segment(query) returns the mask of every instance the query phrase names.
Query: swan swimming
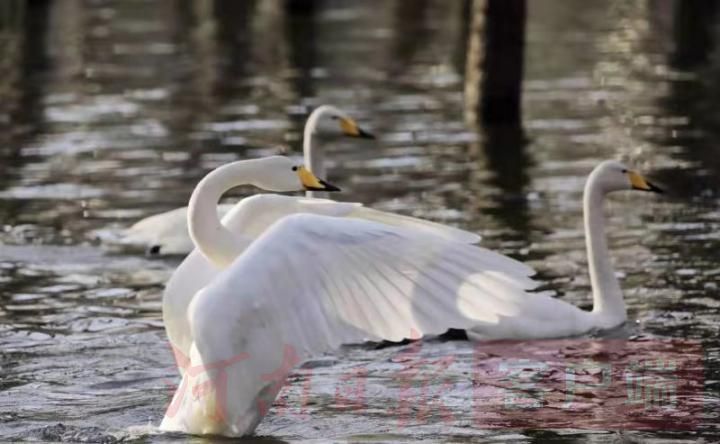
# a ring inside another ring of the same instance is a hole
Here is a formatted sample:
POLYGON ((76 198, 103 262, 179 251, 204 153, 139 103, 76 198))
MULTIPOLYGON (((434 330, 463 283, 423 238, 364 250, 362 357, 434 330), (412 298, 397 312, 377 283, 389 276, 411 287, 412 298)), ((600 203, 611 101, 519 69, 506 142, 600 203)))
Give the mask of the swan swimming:
MULTIPOLYGON (((535 271, 518 261, 463 241, 446 227, 384 223, 381 216, 374 220, 336 216, 362 208, 353 204, 311 199, 320 208, 333 208, 309 213, 292 213, 264 227, 256 237, 242 233, 230 222, 237 207, 221 222, 215 209, 222 194, 232 187, 248 184, 270 191, 316 190, 323 191, 336 189, 301 166, 294 165, 288 158, 278 156, 229 163, 211 172, 196 186, 189 203, 188 226, 197 251, 215 267, 215 274, 190 295, 167 288, 162 307, 169 338, 173 339, 172 331, 186 334, 178 339, 188 341, 181 382, 161 424, 162 431, 239 436, 251 433, 263 418, 295 364, 344 344, 383 339, 394 341, 445 332, 448 328, 467 328, 483 322, 493 323, 506 306, 522 306, 537 283, 528 277, 535 271)), ((196 280, 208 278, 182 265, 176 270, 172 279, 196 286, 196 280)))
MULTIPOLYGON (((187 207, 183 207, 144 218, 134 224, 123 232, 120 239, 111 239, 109 235, 102 233, 103 237, 107 237, 110 244, 130 246, 141 246, 149 255, 176 255, 187 254, 193 250, 194 246, 189 236, 187 225, 187 207)), ((361 128, 354 119, 336 107, 329 105, 321 105, 312 112, 306 122, 303 135, 303 149, 306 167, 318 177, 326 177, 324 152, 321 145, 317 144, 317 137, 324 135, 333 135, 337 134, 354 138, 374 139, 374 136, 361 128)), ((217 210, 222 219, 236 204, 219 204, 217 210)), ((306 191, 307 197, 324 197, 324 192, 306 191)))
POLYGON ((605 195, 616 191, 633 190, 659 193, 663 191, 647 180, 638 172, 617 161, 607 160, 596 166, 589 176, 584 189, 583 206, 586 245, 593 300, 593 309, 589 312, 543 293, 534 294, 523 303, 503 314, 499 312, 497 322, 480 324, 467 332, 470 339, 515 339, 554 338, 578 335, 594 330, 604 330, 616 327, 624 323, 627 318, 626 309, 621 288, 610 259, 605 234, 605 223, 603 213, 605 195))

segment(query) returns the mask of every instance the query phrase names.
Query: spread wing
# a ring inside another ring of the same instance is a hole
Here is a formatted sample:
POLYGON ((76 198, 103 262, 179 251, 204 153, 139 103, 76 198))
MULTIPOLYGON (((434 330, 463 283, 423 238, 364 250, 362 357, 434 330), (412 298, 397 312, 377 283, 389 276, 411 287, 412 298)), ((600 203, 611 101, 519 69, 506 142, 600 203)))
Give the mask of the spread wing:
MULTIPOLYGON (((406 216, 383 212, 363 207, 358 203, 337 202, 330 200, 270 194, 259 194, 243 199, 227 212, 222 222, 232 232, 250 239, 257 239, 271 226, 280 219, 292 214, 305 213, 336 217, 346 220, 357 218, 410 229, 462 242, 473 243, 479 241, 479 236, 453 227, 406 216)), ((192 340, 186 316, 188 305, 197 292, 210 283, 222 271, 214 266, 198 251, 194 249, 177 269, 167 284, 163 300, 163 318, 169 338, 178 352, 188 357, 192 340)), ((192 243, 188 236, 186 221, 183 221, 181 235, 187 237, 187 242, 192 243)), ((186 219, 186 210, 181 216, 186 219)))
MULTIPOLYGON (((535 282, 528 277, 534 271, 517 261, 482 248, 447 239, 420 231, 362 220, 299 214, 284 218, 272 226, 231 265, 194 297, 188 311, 193 336, 192 365, 208 367, 243 356, 241 360, 228 365, 226 390, 234 395, 227 399, 225 426, 215 425, 205 431, 226 434, 242 434, 259 422, 263 414, 256 406, 266 396, 271 403, 289 369, 282 365, 289 352, 299 360, 326 352, 342 344, 381 339, 398 340, 443 332, 448 328, 468 328, 479 322, 491 323, 518 312, 535 282)), ((202 410, 189 401, 183 408, 191 416, 202 410)))
MULTIPOLYGON (((284 218, 272 226, 226 270, 220 273, 193 303, 190 319, 204 319, 207 312, 221 316, 229 337, 265 336, 263 325, 273 330, 272 334, 308 353, 322 352, 341 344, 373 339, 401 340, 419 334, 443 333, 448 327, 465 328, 480 322, 492 322, 502 315, 512 315, 527 297, 526 291, 537 285, 529 276, 535 273, 531 268, 515 260, 483 248, 449 240, 414 230, 366 221, 304 214, 297 214, 284 218)), ((194 335, 203 330, 202 326, 193 326, 194 335)))

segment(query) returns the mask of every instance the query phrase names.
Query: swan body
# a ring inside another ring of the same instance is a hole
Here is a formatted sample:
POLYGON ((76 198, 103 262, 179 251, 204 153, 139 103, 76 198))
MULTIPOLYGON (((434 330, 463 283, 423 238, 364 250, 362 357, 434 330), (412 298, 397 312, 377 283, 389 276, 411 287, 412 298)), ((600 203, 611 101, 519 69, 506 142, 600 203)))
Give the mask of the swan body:
MULTIPOLYGON (((312 214, 340 218, 365 220, 392 226, 403 227, 434 235, 452 241, 470 244, 476 243, 481 239, 478 235, 448 226, 424 220, 380 211, 365 207, 358 203, 335 202, 331 200, 268 194, 259 194, 243 199, 222 218, 222 225, 233 234, 244 239, 246 245, 256 240, 272 225, 283 218, 293 214, 312 214)), ((163 319, 167 334, 176 354, 180 371, 184 371, 180 363, 189 355, 192 340, 187 315, 187 307, 197 292, 210 283, 221 273, 225 266, 211 261, 197 248, 189 254, 178 267, 166 284, 163 300, 163 319)))
MULTIPOLYGON (((215 270, 200 277, 210 279, 191 295, 166 290, 163 303, 164 318, 167 306, 177 310, 166 325, 169 334, 185 321, 187 348, 180 385, 161 424, 162 431, 239 436, 251 433, 265 415, 291 369, 302 360, 330 351, 342 344, 385 339, 394 341, 444 332, 448 328, 467 328, 482 322, 494 323, 504 316, 513 316, 533 295, 526 292, 535 286, 532 269, 510 258, 467 243, 433 226, 386 223, 384 214, 370 210, 370 219, 346 215, 366 211, 360 205, 290 198, 289 202, 317 211, 293 212, 263 227, 266 222, 246 221, 249 225, 245 234, 231 228, 238 214, 231 211, 221 223, 215 208, 222 193, 233 186, 248 184, 276 192, 302 188, 321 191, 334 189, 305 170, 291 175, 291 162, 283 156, 231 163, 213 171, 199 183, 190 200, 188 222, 191 237, 198 250, 192 254, 201 254, 215 270)), ((172 279, 196 280, 202 273, 179 267, 172 279)), ((277 197, 262 197, 249 205, 262 205, 277 197)))
MULTIPOLYGON (((187 223, 188 207, 184 207, 137 222, 144 228, 142 234, 136 233, 133 239, 154 239, 153 243, 148 245, 162 246, 161 252, 170 253, 190 251, 166 285, 163 300, 163 319, 169 339, 173 347, 180 372, 190 352, 191 336, 186 313, 188 304, 197 292, 211 282, 235 257, 231 256, 214 263, 198 250, 192 251, 193 243, 188 233, 187 223)), ((243 245, 247 245, 258 238, 271 225, 282 218, 297 213, 304 213, 367 220, 395 226, 404 226, 448 239, 471 244, 479 242, 481 238, 477 234, 425 220, 371 209, 356 203, 337 202, 325 199, 296 197, 268 194, 261 194, 248 197, 231 206, 219 205, 218 210, 223 227, 245 241, 243 245)), ((331 133, 333 128, 339 126, 343 134, 353 137, 371 138, 353 120, 335 107, 323 105, 311 114, 305 127, 304 140, 305 166, 318 176, 315 170, 325 172, 324 154, 313 143, 319 133, 331 133)), ((321 195, 326 191, 307 190, 316 196, 321 195)), ((236 253, 240 254, 245 248, 238 247, 236 253)))
POLYGON ((584 191, 583 206, 586 243, 593 298, 593 310, 588 312, 570 304, 545 294, 536 294, 527 299, 526 303, 518 307, 518 311, 509 317, 502 316, 494 323, 481 323, 468 331, 468 336, 475 339, 501 338, 505 339, 552 338, 573 336, 583 334, 593 330, 606 330, 623 324, 627 318, 626 309, 621 289, 610 259, 605 234, 603 210, 604 197, 610 192, 633 189, 642 191, 661 192, 659 188, 649 182, 637 172, 617 161, 605 161, 598 165, 589 176, 584 191))
MULTIPOLYGON (((193 244, 187 232, 187 213, 188 207, 181 207, 162 213, 153 215, 140 220, 126 230, 119 239, 107 239, 117 248, 123 248, 127 250, 139 249, 150 255, 181 255, 186 254, 194 248, 193 244)), ((217 209, 219 217, 223 217, 233 208, 235 204, 220 204, 217 209)))
MULTIPOLYGON (((194 245, 189 236, 187 225, 187 207, 182 207, 142 219, 120 233, 100 232, 96 233, 110 249, 141 250, 150 255, 183 255, 193 251, 194 245)), ((326 177, 324 156, 324 152, 316 143, 317 137, 323 135, 340 134, 347 137, 373 139, 372 135, 359 127, 355 120, 336 107, 329 105, 322 105, 315 109, 309 116, 304 129, 303 149, 306 167, 318 177, 326 177)), ((223 204, 217 207, 221 219, 235 204, 223 204)), ((307 197, 325 197, 325 192, 307 191, 307 197)))

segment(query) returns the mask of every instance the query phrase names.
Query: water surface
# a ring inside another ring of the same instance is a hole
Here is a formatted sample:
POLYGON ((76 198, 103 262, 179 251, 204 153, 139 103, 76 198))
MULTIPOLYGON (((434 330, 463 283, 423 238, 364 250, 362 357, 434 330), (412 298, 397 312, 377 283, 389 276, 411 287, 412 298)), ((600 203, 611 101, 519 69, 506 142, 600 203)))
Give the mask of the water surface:
MULTIPOLYGON (((380 138, 374 143, 338 139, 328 144, 329 180, 345 190, 337 198, 456 225, 482 234, 484 245, 529 262, 564 301, 590 308, 581 212, 583 180, 596 163, 611 157, 629 160, 670 191, 663 198, 643 193, 619 193, 608 202, 609 238, 632 321, 618 335, 636 340, 682 338, 702 341, 706 358, 704 394, 696 428, 679 432, 581 431, 572 422, 550 429, 485 429, 472 418, 473 392, 470 376, 477 354, 471 343, 431 341, 415 352, 430 359, 453 355, 453 365, 444 370, 452 384, 429 381, 427 387, 448 411, 404 418, 398 414, 398 372, 409 346, 379 350, 354 346, 300 368, 257 433, 277 440, 462 441, 478 439, 531 441, 542 440, 692 439, 714 437, 720 427, 720 344, 718 337, 720 219, 718 66, 702 60, 720 60, 708 44, 701 53, 681 32, 673 32, 672 1, 609 1, 532 0, 529 9, 523 105, 524 129, 479 130, 466 123, 463 100, 466 41, 462 1, 324 1, 305 11, 287 11, 279 1, 69 1, 15 3, 0 26, 3 57, 0 99, 0 440, 137 440, 141 442, 210 442, 154 433, 178 379, 161 321, 161 288, 179 260, 107 254, 98 245, 93 232, 127 226, 142 217, 184 205, 195 183, 210 169, 229 161, 283 152, 299 154, 302 126, 309 110, 322 103, 340 105, 380 138), (368 398, 362 410, 338 405, 336 390, 352 371, 365 376, 368 398)), ((235 198, 254 192, 240 188, 235 198)))

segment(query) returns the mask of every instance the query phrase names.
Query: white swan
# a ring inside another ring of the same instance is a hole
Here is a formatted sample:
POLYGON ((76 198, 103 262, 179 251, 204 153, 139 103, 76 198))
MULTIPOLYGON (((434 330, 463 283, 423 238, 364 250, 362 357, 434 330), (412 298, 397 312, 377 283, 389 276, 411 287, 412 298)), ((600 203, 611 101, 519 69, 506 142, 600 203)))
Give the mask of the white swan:
MULTIPOLYGON (((251 433, 264 416, 279 391, 288 373, 299 361, 328 351, 341 344, 383 339, 394 340, 444 332, 449 327, 466 328, 481 322, 497 322, 498 315, 523 304, 535 283, 528 277, 534 271, 516 260, 436 233, 444 231, 393 225, 368 220, 313 214, 293 214, 279 219, 254 239, 217 217, 216 206, 223 192, 242 183, 280 192, 303 188, 319 190, 332 188, 301 167, 296 167, 285 157, 272 157, 231 163, 214 170, 199 183, 189 202, 189 233, 200 252, 221 271, 204 288, 183 301, 185 294, 166 291, 163 310, 169 337, 175 322, 186 322, 189 344, 182 380, 162 422, 161 430, 201 434, 239 436, 251 433), (165 308, 185 310, 181 318, 166 315, 165 308)), ((172 278, 190 283, 202 276, 180 266, 172 278)), ((319 206, 335 208, 356 209, 353 205, 321 200, 319 206)))
MULTIPOLYGON (((357 219, 376 222, 386 225, 404 227, 422 233, 427 233, 445 239, 468 244, 476 243, 481 239, 478 235, 466 231, 424 220, 380 211, 365 207, 358 203, 337 202, 330 200, 267 194, 260 194, 245 198, 237 204, 222 220, 223 229, 244 240, 237 249, 222 257, 209 258, 198 249, 191 252, 178 267, 166 284, 162 302, 164 323, 168 337, 174 350, 180 372, 184 372, 184 363, 189 355, 192 341, 192 335, 187 316, 187 307, 196 293, 212 282, 234 259, 231 253, 239 254, 255 240, 260 238, 270 226, 284 217, 294 214, 311 214, 341 218, 345 220, 357 219)), ((226 165, 238 165, 238 162, 226 165)))
POLYGON ((467 332, 472 339, 505 338, 553 338, 577 335, 593 330, 609 329, 623 324, 627 318, 625 305, 621 289, 610 260, 604 229, 603 206, 605 195, 611 192, 632 189, 660 193, 660 189, 648 181, 639 173, 616 161, 605 161, 598 165, 589 176, 584 191, 584 199, 583 203, 586 244, 593 299, 593 310, 589 312, 545 294, 536 294, 527 299, 525 303, 516 307, 516 311, 499 317, 498 322, 480 324, 467 332))
MULTIPOLYGON (((481 238, 477 234, 425 220, 370 209, 359 203, 335 202, 331 200, 295 197, 270 194, 260 194, 245 198, 226 211, 222 221, 223 226, 236 235, 251 240, 258 238, 265 230, 280 218, 296 213, 306 213, 375 221, 390 225, 410 227, 417 230, 429 232, 442 237, 470 244, 479 242, 481 238)), ((170 340, 175 350, 179 369, 183 371, 182 362, 190 352, 191 336, 186 314, 187 305, 197 292, 211 282, 218 273, 233 261, 231 256, 219 262, 212 263, 196 249, 188 255, 167 283, 163 298, 163 320, 170 340)), ((338 126, 344 134, 356 137, 372 137, 360 128, 354 120, 335 107, 325 105, 316 109, 310 116, 306 125, 304 138, 305 166, 314 172, 325 170, 323 153, 313 142, 319 132, 330 133, 333 125, 338 126)), ((167 213, 151 217, 157 219, 152 225, 160 230, 155 233, 167 233, 166 239, 184 239, 174 245, 193 244, 187 232, 187 207, 171 211, 171 218, 166 218, 167 213)))
MULTIPOLYGON (((188 234, 187 221, 187 206, 144 218, 122 232, 119 237, 114 233, 102 231, 97 234, 111 248, 119 248, 126 249, 139 248, 151 255, 177 255, 186 254, 193 250, 194 246, 188 234)), ((324 152, 316 142, 319 136, 340 134, 348 137, 374 139, 373 135, 360 128, 355 120, 339 109, 330 105, 322 105, 315 109, 308 118, 304 128, 303 149, 306 167, 319 177, 326 177, 324 157, 324 152)), ((222 219, 236 204, 222 204, 217 207, 218 214, 222 219)), ((306 191, 307 197, 323 197, 324 193, 306 191)))

